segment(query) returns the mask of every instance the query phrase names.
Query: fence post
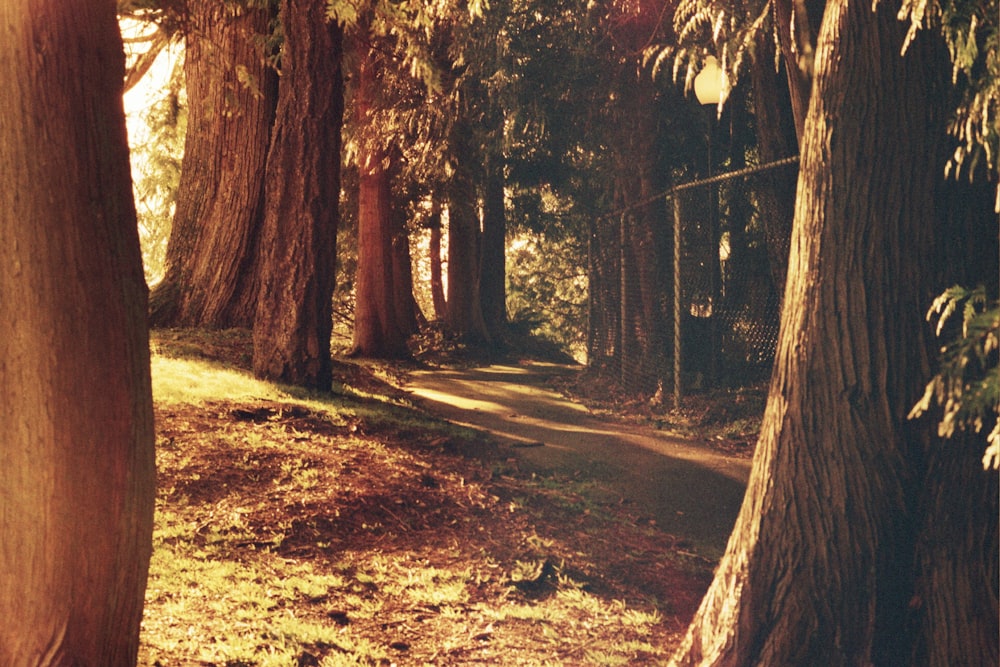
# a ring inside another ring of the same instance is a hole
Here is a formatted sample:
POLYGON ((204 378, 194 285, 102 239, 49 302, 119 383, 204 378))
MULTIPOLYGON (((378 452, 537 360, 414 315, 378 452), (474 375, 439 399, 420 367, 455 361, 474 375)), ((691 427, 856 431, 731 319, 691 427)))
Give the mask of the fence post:
POLYGON ((673 196, 673 325, 673 386, 674 407, 679 409, 682 393, 682 383, 681 379, 682 359, 681 313, 681 208, 679 196, 675 192, 673 196))

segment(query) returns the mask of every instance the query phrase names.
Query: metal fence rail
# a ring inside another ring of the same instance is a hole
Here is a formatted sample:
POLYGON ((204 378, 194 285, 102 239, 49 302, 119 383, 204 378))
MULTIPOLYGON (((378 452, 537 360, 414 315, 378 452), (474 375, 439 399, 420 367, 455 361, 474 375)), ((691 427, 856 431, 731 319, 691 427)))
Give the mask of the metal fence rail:
POLYGON ((742 386, 762 380, 769 374, 777 341, 792 211, 788 186, 794 192, 798 158, 793 157, 684 183, 603 217, 605 247, 616 241, 621 246, 617 276, 602 275, 604 297, 597 299, 599 310, 591 315, 607 325, 615 321, 619 329, 611 339, 603 341, 604 365, 614 356, 623 390, 631 395, 672 390, 676 405, 684 393, 710 387, 742 386), (635 235, 645 233, 630 226, 629 217, 638 215, 646 207, 654 207, 660 221, 641 242, 670 250, 654 263, 647 257, 629 256, 628 246, 636 247, 635 235), (662 323, 665 331, 636 333, 636 322, 644 315, 662 323), (660 285, 653 300, 650 285, 660 285), (617 287, 606 284, 617 278, 617 287))

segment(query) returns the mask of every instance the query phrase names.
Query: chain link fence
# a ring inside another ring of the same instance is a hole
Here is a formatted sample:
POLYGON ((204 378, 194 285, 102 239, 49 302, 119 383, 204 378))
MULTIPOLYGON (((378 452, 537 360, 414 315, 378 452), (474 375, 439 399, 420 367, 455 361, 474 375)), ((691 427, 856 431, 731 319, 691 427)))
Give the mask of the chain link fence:
POLYGON ((778 337, 782 292, 786 275, 798 158, 791 158, 685 183, 625 211, 617 221, 610 217, 592 231, 592 273, 590 363, 619 373, 622 390, 632 395, 673 393, 676 402, 683 394, 709 388, 747 386, 769 377, 778 337))

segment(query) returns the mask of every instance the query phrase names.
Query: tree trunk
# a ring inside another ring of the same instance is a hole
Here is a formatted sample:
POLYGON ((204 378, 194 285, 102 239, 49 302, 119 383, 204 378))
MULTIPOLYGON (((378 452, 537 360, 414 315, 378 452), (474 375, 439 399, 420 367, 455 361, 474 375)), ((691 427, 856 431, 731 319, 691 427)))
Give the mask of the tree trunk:
POLYGON ((282 0, 281 11, 284 39, 279 99, 273 140, 267 163, 266 212, 261 240, 261 280, 253 333, 255 374, 261 377, 313 388, 330 389, 332 367, 330 351, 336 234, 339 217, 341 127, 343 119, 342 30, 326 18, 324 0, 282 0))
POLYGON ((185 68, 189 113, 178 199, 165 261, 165 275, 151 293, 151 321, 154 326, 248 327, 252 324, 257 294, 257 245, 264 212, 264 177, 277 91, 277 76, 265 62, 260 41, 270 30, 271 13, 267 10, 245 8, 237 3, 190 1, 185 68))
POLYGON ((418 322, 423 321, 423 316, 415 299, 409 234, 406 226, 407 220, 405 210, 399 205, 393 207, 392 218, 392 243, 394 302, 397 320, 407 338, 418 331, 418 322))
POLYGON ((502 165, 497 164, 490 167, 485 175, 483 211, 483 226, 480 277, 480 295, 484 320, 488 330, 494 332, 502 331, 507 322, 506 299, 506 217, 504 197, 505 180, 502 165))
POLYGON ((654 194, 665 189, 657 147, 659 99, 652 81, 633 73, 623 84, 620 107, 616 111, 621 127, 630 129, 618 133, 614 150, 617 205, 631 208, 619 223, 619 273, 620 295, 611 295, 612 303, 619 306, 619 353, 623 380, 628 379, 628 391, 652 393, 668 371, 673 310, 665 307, 669 300, 664 296, 672 293, 672 272, 667 269, 671 264, 671 235, 665 223, 668 219, 662 200, 650 201, 654 194))
POLYGON ((432 215, 429 225, 430 229, 429 250, 431 291, 434 310, 434 319, 438 321, 445 321, 447 310, 443 282, 441 244, 442 228, 440 208, 435 204, 435 210, 432 215))
POLYGON ((0 200, 0 426, 0 664, 14 666, 135 665, 150 553, 155 485, 153 423, 146 321, 147 294, 142 270, 121 95, 125 64, 113 3, 78 0, 18 0, 0 3, 0 28, 5 40, 0 56, 0 73, 8 88, 0 100, 0 166, 5 180, 0 200))
POLYGON ((449 189, 448 282, 447 291, 448 314, 447 323, 452 333, 467 341, 481 345, 491 344, 492 340, 483 317, 479 289, 479 257, 480 235, 479 221, 476 212, 476 199, 472 166, 472 148, 467 144, 470 131, 458 122, 452 141, 452 147, 457 164, 449 189))
MULTIPOLYGON (((949 108, 949 65, 942 47, 926 33, 900 58, 903 27, 895 18, 895 7, 835 0, 829 4, 818 42, 815 86, 806 121, 789 273, 776 366, 747 494, 724 558, 674 661, 682 665, 996 665, 996 631, 997 479, 979 470, 978 453, 932 440, 933 425, 908 423, 906 416, 928 377, 932 345, 922 316, 933 294, 950 283, 938 281, 949 271, 936 247, 971 234, 968 224, 955 220, 945 227, 937 215, 947 146, 942 133, 949 108), (913 631, 923 631, 924 646, 913 631)), ((990 218, 988 203, 976 213, 990 218)), ((995 245, 996 227, 985 240, 995 245)))
MULTIPOLYGON (((392 207, 392 198, 389 176, 382 164, 383 157, 380 151, 367 156, 368 164, 359 168, 358 258, 356 303, 355 308, 353 354, 368 357, 395 358, 408 356, 407 340, 415 328, 415 310, 407 305, 406 292, 412 302, 412 285, 409 274, 401 275, 404 269, 399 244, 406 241, 405 234, 397 226, 392 207)), ((405 257, 409 261, 408 248, 405 257)))
MULTIPOLYGON (((756 41, 756 54, 751 69, 751 80, 754 93, 754 116, 756 121, 759 148, 762 161, 766 163, 793 156, 798 153, 798 142, 787 83, 780 82, 774 64, 775 50, 773 36, 767 31, 761 31, 756 41)), ((791 168, 780 168, 767 174, 759 195, 770 269, 776 292, 781 295, 785 287, 795 202, 796 170, 791 168)))
POLYGON ((354 100, 354 110, 360 124, 369 127, 369 132, 363 133, 359 157, 358 231, 358 254, 353 345, 352 354, 367 357, 395 358, 408 356, 407 339, 414 329, 401 319, 403 309, 397 306, 397 268, 394 241, 398 231, 395 227, 390 177, 387 168, 388 156, 371 130, 376 95, 379 85, 378 56, 374 49, 359 42, 360 58, 354 100))
POLYGON ((777 39, 785 66, 794 126, 798 143, 802 143, 805 121, 808 109, 815 68, 816 38, 824 12, 826 0, 776 0, 773 6, 774 17, 777 39))
MULTIPOLYGON (((974 433, 946 441, 933 440, 925 455, 926 464, 914 468, 921 476, 916 484, 916 507, 920 508, 915 557, 915 591, 909 603, 920 620, 912 664, 944 667, 950 665, 997 665, 1000 661, 997 643, 998 611, 998 490, 996 472, 984 472, 978 464, 984 448, 984 436, 974 433)), ((990 294, 997 294, 1000 280, 997 219, 991 212, 995 183, 985 182, 976 184, 949 183, 943 197, 938 197, 938 224, 934 227, 933 260, 920 269, 921 273, 934 267, 929 280, 934 286, 925 303, 948 285, 984 283, 990 294), (983 213, 973 228, 964 220, 971 203, 983 213)), ((919 425, 934 432, 932 422, 919 425)))

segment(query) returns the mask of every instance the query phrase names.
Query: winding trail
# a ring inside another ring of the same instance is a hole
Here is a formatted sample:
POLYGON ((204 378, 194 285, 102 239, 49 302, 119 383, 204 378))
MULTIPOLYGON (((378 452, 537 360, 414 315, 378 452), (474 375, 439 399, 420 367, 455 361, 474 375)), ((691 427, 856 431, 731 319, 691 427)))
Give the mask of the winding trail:
POLYGON ((649 428, 613 423, 596 418, 586 408, 545 387, 545 380, 555 375, 579 372, 573 367, 540 363, 519 365, 498 365, 469 369, 439 369, 413 372, 404 386, 425 409, 454 423, 485 431, 513 445, 522 469, 544 473, 555 473, 593 480, 674 535, 690 542, 698 553, 713 560, 721 556, 743 497, 751 462, 720 453, 696 441, 675 438, 649 428))

